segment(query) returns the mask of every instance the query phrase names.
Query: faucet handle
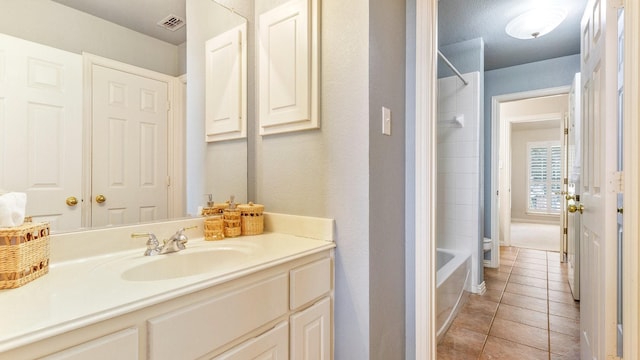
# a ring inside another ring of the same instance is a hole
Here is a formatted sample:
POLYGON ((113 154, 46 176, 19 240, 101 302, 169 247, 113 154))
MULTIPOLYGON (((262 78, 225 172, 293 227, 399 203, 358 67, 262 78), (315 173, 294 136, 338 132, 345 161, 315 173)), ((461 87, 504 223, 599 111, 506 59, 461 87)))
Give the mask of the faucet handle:
POLYGON ((156 237, 153 233, 132 233, 131 238, 145 237, 149 237, 146 243, 147 248, 144 254, 145 256, 149 256, 158 254, 160 253, 160 249, 159 242, 156 237))

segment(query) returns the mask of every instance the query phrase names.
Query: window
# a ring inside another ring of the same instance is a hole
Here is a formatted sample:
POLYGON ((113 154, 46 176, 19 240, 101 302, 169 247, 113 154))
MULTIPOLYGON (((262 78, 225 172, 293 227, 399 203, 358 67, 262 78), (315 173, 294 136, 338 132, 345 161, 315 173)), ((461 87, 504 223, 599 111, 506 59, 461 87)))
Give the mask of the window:
POLYGON ((562 179, 561 148, 558 141, 551 141, 549 142, 531 142, 527 144, 528 152, 528 211, 531 212, 549 214, 559 214, 561 207, 561 181, 562 179))

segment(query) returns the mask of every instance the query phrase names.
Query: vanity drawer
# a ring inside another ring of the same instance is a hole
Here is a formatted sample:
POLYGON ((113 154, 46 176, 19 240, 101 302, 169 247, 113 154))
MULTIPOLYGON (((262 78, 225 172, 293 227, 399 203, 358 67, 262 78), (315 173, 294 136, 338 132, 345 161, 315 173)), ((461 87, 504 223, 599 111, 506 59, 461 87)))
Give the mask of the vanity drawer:
POLYGON ((149 357, 155 360, 198 358, 288 312, 288 277, 286 273, 262 280, 252 285, 228 292, 204 302, 198 303, 170 313, 148 320, 149 344, 149 357))
POLYGON ((129 328, 116 333, 104 336, 70 348, 42 358, 44 360, 72 360, 95 359, 120 359, 124 360, 129 359, 133 360, 138 358, 138 328, 129 328))
POLYGON ((328 293, 331 289, 331 281, 332 277, 331 266, 331 258, 325 258, 291 270, 290 273, 290 309, 293 310, 314 300, 328 293))

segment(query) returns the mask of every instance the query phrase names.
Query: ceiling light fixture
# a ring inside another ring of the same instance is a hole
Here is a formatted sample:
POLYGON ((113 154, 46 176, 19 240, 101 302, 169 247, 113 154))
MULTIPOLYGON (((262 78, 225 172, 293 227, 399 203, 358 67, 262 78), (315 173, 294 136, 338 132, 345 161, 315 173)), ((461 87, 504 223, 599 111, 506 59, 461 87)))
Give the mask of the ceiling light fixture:
POLYGON ((554 7, 552 8, 538 8, 530 10, 516 17, 508 23, 505 29, 506 33, 511 36, 518 39, 535 39, 548 33, 555 29, 567 16, 567 11, 561 8, 554 7))

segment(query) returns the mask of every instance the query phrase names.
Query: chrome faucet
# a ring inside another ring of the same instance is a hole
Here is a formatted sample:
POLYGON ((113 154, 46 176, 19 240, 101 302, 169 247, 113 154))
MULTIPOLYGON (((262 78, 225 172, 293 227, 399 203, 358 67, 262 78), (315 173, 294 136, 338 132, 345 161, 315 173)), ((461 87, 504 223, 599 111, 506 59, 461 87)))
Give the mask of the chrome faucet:
POLYGON ((144 256, 152 256, 160 254, 166 254, 180 251, 186 249, 185 245, 188 241, 187 237, 184 233, 185 230, 196 228, 198 226, 191 226, 193 227, 182 228, 169 238, 164 240, 161 247, 156 237, 153 233, 132 233, 131 238, 142 237, 149 237, 146 244, 147 248, 145 251, 144 256))

